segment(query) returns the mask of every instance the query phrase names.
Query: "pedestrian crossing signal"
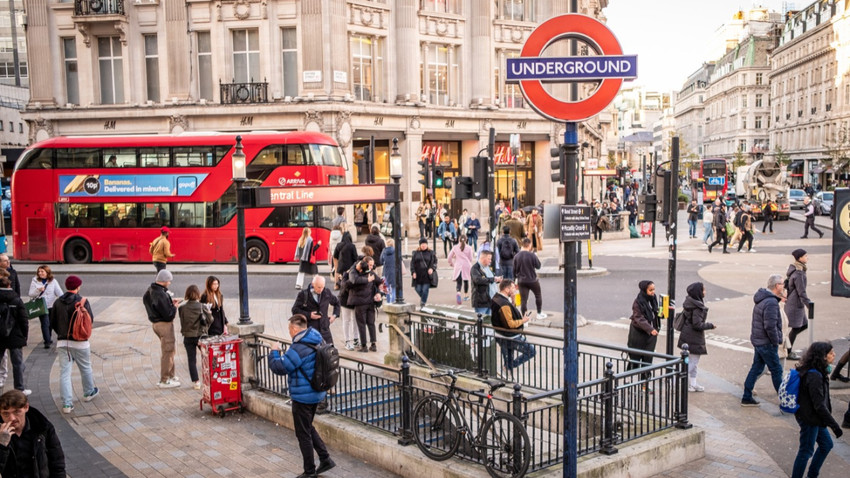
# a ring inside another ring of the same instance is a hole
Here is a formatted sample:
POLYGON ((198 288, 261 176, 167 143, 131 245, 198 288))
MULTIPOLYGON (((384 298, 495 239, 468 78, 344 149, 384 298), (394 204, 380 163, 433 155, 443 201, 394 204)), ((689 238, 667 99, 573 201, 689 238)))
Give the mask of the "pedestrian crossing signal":
POLYGON ((433 188, 444 188, 444 172, 443 168, 435 167, 433 173, 433 188))

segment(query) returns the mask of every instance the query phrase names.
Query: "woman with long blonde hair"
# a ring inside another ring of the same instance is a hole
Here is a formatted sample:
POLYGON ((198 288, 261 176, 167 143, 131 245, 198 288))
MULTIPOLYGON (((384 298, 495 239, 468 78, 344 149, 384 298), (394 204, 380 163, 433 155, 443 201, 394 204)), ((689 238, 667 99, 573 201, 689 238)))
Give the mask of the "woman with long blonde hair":
POLYGON ((321 245, 321 241, 314 243, 311 233, 310 227, 305 227, 302 231, 301 236, 298 241, 294 259, 299 261, 299 271, 296 280, 296 289, 301 290, 304 282, 305 274, 309 274, 311 277, 319 273, 316 263, 316 252, 321 245))

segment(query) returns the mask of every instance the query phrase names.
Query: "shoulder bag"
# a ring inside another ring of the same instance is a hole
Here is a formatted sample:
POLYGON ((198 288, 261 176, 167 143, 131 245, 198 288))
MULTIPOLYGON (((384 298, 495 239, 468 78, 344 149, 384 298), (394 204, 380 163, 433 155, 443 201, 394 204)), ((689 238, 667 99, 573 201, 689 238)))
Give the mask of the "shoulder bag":
POLYGON ((37 297, 29 301, 24 304, 27 315, 29 319, 33 319, 48 314, 46 303, 46 299, 42 297, 44 290, 37 297))

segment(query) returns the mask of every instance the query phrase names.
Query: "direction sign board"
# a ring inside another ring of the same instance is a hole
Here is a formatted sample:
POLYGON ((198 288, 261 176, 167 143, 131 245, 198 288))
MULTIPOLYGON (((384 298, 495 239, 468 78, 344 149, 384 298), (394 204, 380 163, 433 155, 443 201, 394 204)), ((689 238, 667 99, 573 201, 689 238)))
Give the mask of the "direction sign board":
POLYGON ((591 239, 591 207, 584 205, 560 205, 560 242, 573 242, 591 239))
POLYGON ((398 200, 397 189, 394 184, 375 184, 373 185, 337 186, 291 187, 260 187, 254 188, 256 207, 299 206, 314 205, 376 203, 396 202, 398 200))
POLYGON ((591 118, 607 107, 617 95, 624 79, 633 79, 637 77, 637 56, 624 55, 618 40, 604 24, 591 17, 578 14, 567 14, 552 18, 541 24, 530 34, 518 58, 508 58, 506 81, 519 83, 523 95, 532 107, 541 115, 555 121, 577 122, 591 118), (600 81, 598 87, 587 99, 573 102, 557 99, 545 90, 543 82, 600 81), (563 38, 574 38, 582 41, 599 55, 593 56, 552 58, 542 57, 542 53, 549 45, 563 38))
POLYGON ((722 176, 718 177, 708 177, 708 185, 713 186, 722 186, 725 184, 725 180, 726 178, 722 176))

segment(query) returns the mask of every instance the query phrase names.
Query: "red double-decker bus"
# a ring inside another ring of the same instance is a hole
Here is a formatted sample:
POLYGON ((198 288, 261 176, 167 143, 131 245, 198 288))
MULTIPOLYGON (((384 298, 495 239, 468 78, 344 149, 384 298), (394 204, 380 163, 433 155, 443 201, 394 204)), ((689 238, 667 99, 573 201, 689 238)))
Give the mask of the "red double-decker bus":
MULTIPOLYGON (((174 262, 229 262, 237 260, 236 187, 232 179, 232 157, 236 133, 189 133, 177 135, 110 136, 98 137, 57 137, 37 143, 24 152, 14 172, 12 185, 15 257, 26 260, 76 263, 99 262, 149 262, 149 245, 163 226, 169 227, 174 262)), ((347 166, 338 144, 327 135, 306 132, 266 133, 241 133, 248 168, 246 187, 344 184, 347 166)), ((314 240, 322 240, 317 259, 326 259, 330 225, 336 209, 331 206, 308 206, 246 209, 245 217, 248 261, 253 263, 292 262, 302 228, 311 227, 314 240)))
POLYGON ((704 202, 710 202, 719 199, 724 200, 728 187, 728 182, 727 165, 726 160, 721 158, 713 159, 706 158, 701 160, 700 165, 700 177, 702 178, 703 196, 704 202))

